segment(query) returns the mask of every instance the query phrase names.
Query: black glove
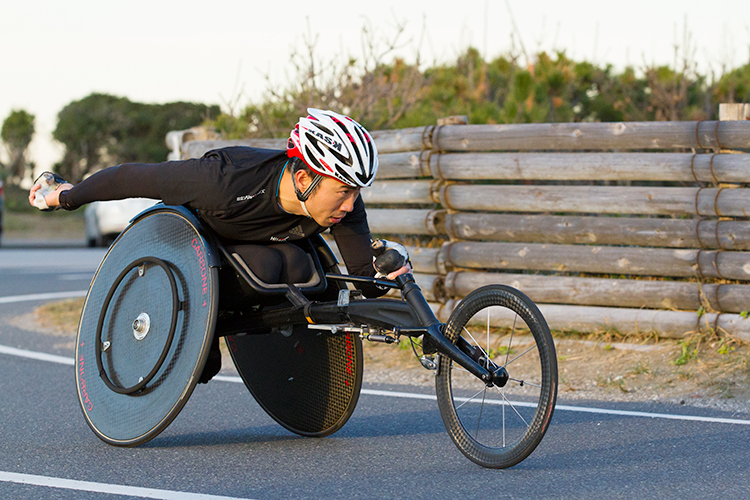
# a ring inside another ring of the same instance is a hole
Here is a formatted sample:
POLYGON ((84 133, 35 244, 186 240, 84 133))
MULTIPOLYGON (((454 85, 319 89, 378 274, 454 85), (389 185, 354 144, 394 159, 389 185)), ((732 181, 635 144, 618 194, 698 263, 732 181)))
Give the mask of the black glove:
POLYGON ((375 278, 382 278, 406 265, 410 262, 408 252, 404 246, 398 243, 382 239, 371 242, 371 250, 373 254, 373 265, 377 273, 375 278))

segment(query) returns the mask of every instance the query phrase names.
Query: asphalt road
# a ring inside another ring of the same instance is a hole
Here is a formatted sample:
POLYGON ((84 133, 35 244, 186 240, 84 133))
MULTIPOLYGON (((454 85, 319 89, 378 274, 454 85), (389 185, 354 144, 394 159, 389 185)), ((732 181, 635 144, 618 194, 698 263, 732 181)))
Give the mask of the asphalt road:
POLYGON ((504 471, 482 469, 465 459, 453 445, 445 431, 430 388, 401 386, 366 386, 353 417, 340 432, 323 439, 301 438, 286 431, 263 412, 242 384, 226 378, 198 386, 180 415, 161 435, 141 447, 129 449, 111 447, 98 440, 84 422, 75 394, 72 341, 9 325, 9 320, 32 311, 36 306, 66 294, 85 291, 104 251, 85 249, 0 249, 0 498, 196 498, 424 498, 747 498, 750 475, 750 415, 661 404, 618 404, 594 401, 570 403, 560 399, 550 430, 537 450, 522 464, 504 471), (397 393, 420 394, 429 398, 405 397, 397 393), (51 355, 34 360, 33 353, 51 355), (39 298, 40 293, 57 294, 39 298))

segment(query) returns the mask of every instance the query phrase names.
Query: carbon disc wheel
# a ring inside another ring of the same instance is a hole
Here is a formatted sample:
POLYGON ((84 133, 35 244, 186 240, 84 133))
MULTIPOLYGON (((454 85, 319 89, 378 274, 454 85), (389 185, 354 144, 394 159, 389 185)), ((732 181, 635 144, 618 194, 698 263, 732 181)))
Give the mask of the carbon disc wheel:
MULTIPOLYGON (((363 373, 363 346, 359 336, 351 332, 334 335, 318 330, 309 330, 306 325, 297 325, 282 333, 277 331, 261 335, 235 335, 226 337, 227 346, 237 371, 258 404, 276 421, 291 432, 308 437, 325 437, 339 430, 348 420, 355 410, 361 389, 363 373)), ((334 281, 318 300, 335 300, 341 286, 334 281)), ((334 262, 326 266, 327 272, 339 272, 334 262)))
POLYGON ((502 387, 495 385, 489 386, 444 355, 440 356, 436 381, 436 392, 441 415, 451 439, 465 456, 481 466, 491 468, 506 468, 517 464, 529 456, 541 441, 552 419, 557 393, 557 365, 554 344, 546 322, 538 309, 526 295, 510 287, 499 285, 491 285, 479 289, 466 296, 453 311, 445 329, 445 335, 451 342, 471 345, 480 363, 489 369, 505 369, 509 377, 502 387))
POLYGON ((210 250, 199 229, 199 223, 179 208, 164 207, 141 216, 120 235, 107 252, 92 282, 84 304, 76 344, 76 381, 79 403, 87 423, 97 437, 109 444, 119 446, 137 446, 155 437, 167 427, 187 402, 203 369, 213 337, 218 303, 217 272, 209 263, 210 250))
POLYGON ((354 332, 336 336, 309 329, 304 325, 299 325, 286 334, 276 332, 263 335, 227 336, 227 344, 236 368, 255 399, 270 416, 285 428, 299 435, 310 437, 324 437, 336 432, 346 423, 354 411, 360 392, 363 372, 361 340, 354 332))

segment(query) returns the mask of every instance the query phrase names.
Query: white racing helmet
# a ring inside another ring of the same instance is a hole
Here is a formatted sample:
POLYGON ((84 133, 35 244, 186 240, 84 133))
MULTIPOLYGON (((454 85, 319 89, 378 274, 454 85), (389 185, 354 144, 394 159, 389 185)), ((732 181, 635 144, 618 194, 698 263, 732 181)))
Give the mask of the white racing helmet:
POLYGON ((329 110, 325 111, 308 107, 309 116, 300 120, 290 135, 287 148, 287 155, 291 158, 300 158, 314 173, 333 178, 351 187, 368 187, 373 183, 378 169, 378 155, 374 141, 368 131, 357 122, 348 117, 329 110))

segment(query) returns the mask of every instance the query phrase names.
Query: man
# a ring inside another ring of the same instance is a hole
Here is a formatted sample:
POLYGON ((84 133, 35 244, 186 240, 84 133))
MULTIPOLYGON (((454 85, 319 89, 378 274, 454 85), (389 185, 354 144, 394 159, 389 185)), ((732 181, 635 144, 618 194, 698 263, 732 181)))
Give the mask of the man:
MULTIPOLYGON (((377 150, 371 136, 362 126, 350 118, 334 112, 311 108, 291 132, 286 152, 244 147, 231 147, 210 151, 201 158, 152 164, 122 164, 99 171, 75 186, 56 176, 50 190, 43 189, 42 183, 35 183, 29 194, 29 204, 47 210, 62 209, 73 210, 89 202, 139 197, 160 199, 169 205, 184 205, 195 211, 232 251, 240 254, 254 273, 267 283, 298 283, 307 281, 311 270, 303 251, 291 242, 312 236, 330 228, 349 272, 356 275, 375 276, 377 263, 373 264, 370 233, 360 190, 373 184, 378 168, 377 150)), ((394 248, 402 255, 406 264, 398 269, 382 269, 389 279, 411 271, 405 249, 397 243, 385 242, 386 247, 394 248)), ((370 297, 382 295, 385 290, 363 286, 363 292, 370 297)))

